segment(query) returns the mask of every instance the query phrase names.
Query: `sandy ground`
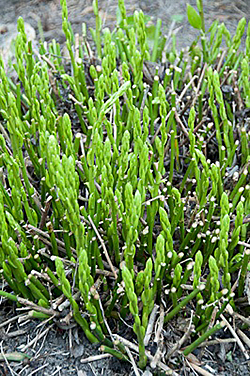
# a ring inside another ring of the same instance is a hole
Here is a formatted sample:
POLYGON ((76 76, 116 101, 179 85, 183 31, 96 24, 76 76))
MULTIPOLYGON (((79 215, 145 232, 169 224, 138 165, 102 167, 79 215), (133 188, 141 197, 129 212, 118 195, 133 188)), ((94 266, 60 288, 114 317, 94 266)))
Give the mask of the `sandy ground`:
MULTIPOLYGON (((61 30, 61 13, 60 0, 0 0, 1 17, 0 24, 6 24, 16 22, 17 18, 21 16, 36 29, 38 40, 41 36, 38 30, 38 22, 42 25, 44 37, 47 41, 54 38, 60 42, 64 42, 64 36, 61 30)), ((178 30, 177 48, 185 47, 191 43, 197 35, 197 31, 189 25, 186 14, 186 0, 156 0, 152 1, 148 0, 126 0, 127 14, 133 14, 134 10, 141 9, 147 14, 153 17, 153 21, 160 17, 163 22, 163 32, 168 33, 171 24, 175 16, 179 16, 180 21, 176 23, 174 29, 178 30)), ((233 34, 240 18, 245 17, 249 20, 250 12, 250 0, 237 0, 233 1, 217 0, 203 0, 207 28, 216 19, 225 24, 233 34)), ((92 9, 92 0, 67 0, 68 6, 69 18, 75 32, 80 33, 82 22, 86 23, 88 28, 95 25, 94 15, 92 9)), ((104 26, 114 27, 116 18, 117 0, 99 0, 99 7, 104 26)), ((196 0, 190 0, 189 3, 195 7, 196 0)))

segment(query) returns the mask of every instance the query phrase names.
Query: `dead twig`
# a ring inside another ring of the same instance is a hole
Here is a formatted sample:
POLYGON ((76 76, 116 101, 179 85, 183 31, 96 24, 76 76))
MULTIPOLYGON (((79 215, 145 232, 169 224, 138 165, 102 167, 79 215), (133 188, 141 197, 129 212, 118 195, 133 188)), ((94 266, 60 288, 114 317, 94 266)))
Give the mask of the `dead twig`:
POLYGON ((24 335, 27 331, 25 330, 20 330, 22 329, 11 332, 5 333, 6 337, 8 338, 12 338, 18 336, 24 335))
MULTIPOLYGON (((121 342, 126 346, 130 348, 136 352, 139 353, 139 347, 126 339, 116 334, 113 334, 114 337, 121 342)), ((158 367, 164 371, 166 372, 165 375, 179 376, 179 374, 177 373, 165 364, 162 362, 158 362, 158 367)), ((147 350, 146 349, 145 354, 149 360, 152 360, 153 358, 152 354, 147 350)))
POLYGON ((226 50, 223 50, 223 51, 220 58, 216 69, 218 73, 219 72, 220 72, 221 67, 225 56, 226 54, 226 50))
POLYGON ((46 328, 43 332, 39 333, 36 337, 25 345, 21 345, 18 347, 20 351, 24 352, 25 351, 30 347, 37 343, 37 341, 44 337, 49 331, 52 327, 54 325, 50 325, 50 326, 46 328))
POLYGON ((210 346, 223 344, 230 343, 235 343, 236 341, 236 339, 234 338, 222 339, 218 338, 218 339, 207 341, 202 342, 198 347, 205 347, 210 346))
POLYGON ((41 209, 42 213, 41 219, 39 225, 39 227, 37 228, 41 229, 45 226, 46 220, 48 213, 48 212, 50 208, 51 202, 53 198, 52 196, 49 196, 46 201, 44 210, 43 208, 41 209))
MULTIPOLYGON (((52 245, 50 241, 50 237, 49 234, 43 231, 39 228, 37 228, 29 224, 28 223, 25 227, 29 233, 33 235, 37 235, 39 239, 40 240, 46 245, 52 247, 52 245)), ((66 254, 66 251, 64 246, 64 242, 56 238, 56 242, 59 250, 60 250, 66 254)), ((76 256, 76 251, 74 248, 70 247, 71 251, 75 257, 76 256)))
POLYGON ((194 363, 191 362, 186 359, 186 360, 191 368, 199 373, 200 375, 205 376, 214 376, 214 375, 207 371, 202 368, 194 363))
POLYGON ((195 94, 195 97, 193 99, 191 108, 192 107, 194 106, 196 101, 199 94, 200 87, 206 71, 207 67, 207 63, 205 63, 202 70, 197 86, 198 87, 194 90, 195 94))
MULTIPOLYGON (((239 319, 250 327, 250 319, 247 318, 243 316, 236 312, 233 312, 232 314, 234 317, 239 319)), ((230 313, 231 315, 231 312, 230 313)))
POLYGON ((137 366, 134 359, 132 354, 130 350, 126 345, 125 347, 126 351, 133 367, 135 375, 138 376, 140 376, 140 374, 137 366))
POLYGON ((2 341, 1 342, 1 354, 10 372, 11 376, 13 376, 17 375, 16 372, 14 372, 10 366, 10 365, 5 355, 3 350, 2 341))
POLYGON ((177 122, 182 130, 184 134, 187 138, 188 139, 189 139, 189 135, 187 130, 181 120, 176 110, 175 113, 175 118, 177 122))
POLYGON ((225 323, 227 327, 230 331, 231 333, 234 337, 235 338, 238 345, 246 359, 247 360, 249 360, 249 355, 240 339, 233 328, 232 327, 225 317, 221 314, 221 317, 222 319, 225 323))
POLYGON ((149 342, 153 332, 153 329, 157 313, 159 306, 157 305, 155 305, 150 315, 147 328, 144 339, 144 345, 147 346, 149 342))
POLYGON ((191 85, 193 84, 194 80, 198 78, 197 74, 196 76, 195 74, 188 83, 189 84, 185 84, 184 88, 181 93, 179 97, 177 98, 176 103, 179 104, 186 93, 188 89, 190 86, 191 85))
POLYGON ((93 356, 88 357, 80 360, 81 363, 87 363, 96 361, 104 359, 110 357, 112 357, 112 355, 107 353, 103 353, 105 354, 101 354, 93 356))
POLYGON ((89 214, 88 218, 101 244, 107 261, 112 271, 115 278, 116 279, 118 278, 117 274, 112 263, 107 250, 105 244, 98 231, 90 215, 89 214))
POLYGON ((154 369, 157 367, 160 361, 163 357, 163 342, 162 340, 158 342, 158 346, 155 354, 153 357, 152 361, 150 363, 151 368, 154 369))
POLYGON ((49 365, 49 363, 47 363, 38 368, 32 371, 29 375, 30 376, 31 376, 39 371, 43 369, 49 365))
POLYGON ((54 309, 49 309, 39 306, 36 304, 26 299, 25 299, 18 297, 17 298, 18 302, 23 305, 27 306, 32 309, 38 312, 44 313, 44 314, 52 316, 60 316, 60 313, 53 310, 54 309))
POLYGON ((248 347, 249 349, 250 347, 250 340, 244 332, 242 332, 238 327, 237 332, 238 334, 248 347))
POLYGON ((158 321, 159 321, 155 336, 154 343, 155 341, 158 345, 158 343, 160 340, 160 338, 162 331, 164 323, 164 319, 165 311, 164 313, 164 308, 161 304, 160 309, 160 313, 158 321))
MULTIPOLYGON (((114 341, 112 332, 110 328, 106 319, 104 310, 102 304, 100 297, 98 300, 100 308, 102 313, 103 321, 106 327, 109 334, 113 341, 114 341)), ((98 295, 99 297, 99 294, 98 295)))
POLYGON ((193 316, 193 311, 191 311, 191 316, 188 328, 187 330, 182 337, 169 351, 165 357, 166 360, 170 358, 177 350, 179 350, 188 338, 193 330, 194 330, 194 325, 192 324, 193 316))
MULTIPOLYGON (((160 129, 162 125, 160 123, 160 125, 155 132, 153 137, 152 138, 150 142, 152 146, 156 138, 160 131, 160 129)), ((171 112, 170 110, 165 119, 165 121, 166 123, 169 118, 171 114, 171 112)))
POLYGON ((12 323, 13 322, 24 316, 24 314, 19 314, 21 315, 18 315, 6 321, 1 323, 0 325, 0 329, 1 328, 12 323))

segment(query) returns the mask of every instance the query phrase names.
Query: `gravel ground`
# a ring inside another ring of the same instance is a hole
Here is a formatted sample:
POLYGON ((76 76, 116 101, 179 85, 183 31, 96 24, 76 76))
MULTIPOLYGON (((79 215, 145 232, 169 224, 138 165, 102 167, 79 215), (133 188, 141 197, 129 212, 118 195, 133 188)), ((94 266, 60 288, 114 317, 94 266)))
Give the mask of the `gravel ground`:
MULTIPOLYGON (((46 40, 57 39, 61 44, 64 40, 64 36, 61 30, 61 13, 60 0, 0 0, 1 18, 1 23, 6 24, 15 22, 20 15, 38 31, 38 21, 41 22, 44 32, 44 36, 46 40)), ((128 14, 132 14, 135 10, 140 8, 147 14, 153 17, 154 19, 161 18, 163 22, 163 30, 167 34, 174 16, 178 15, 183 17, 181 22, 175 24, 175 29, 180 28, 177 40, 177 48, 189 46, 197 35, 197 31, 190 27, 186 14, 186 0, 156 0, 152 1, 148 0, 125 0, 128 14)), ((230 32, 234 33, 239 19, 246 17, 249 21, 250 11, 250 0, 236 0, 232 1, 226 0, 203 0, 206 23, 208 27, 215 19, 225 23, 230 32)), ((82 22, 86 22, 88 27, 95 27, 95 22, 91 4, 93 0, 67 0, 68 5, 69 17, 74 31, 80 33, 82 22)), ((116 19, 117 0, 99 0, 99 7, 105 26, 113 27, 116 19)), ((189 3, 195 7, 196 0, 190 0, 189 3)))

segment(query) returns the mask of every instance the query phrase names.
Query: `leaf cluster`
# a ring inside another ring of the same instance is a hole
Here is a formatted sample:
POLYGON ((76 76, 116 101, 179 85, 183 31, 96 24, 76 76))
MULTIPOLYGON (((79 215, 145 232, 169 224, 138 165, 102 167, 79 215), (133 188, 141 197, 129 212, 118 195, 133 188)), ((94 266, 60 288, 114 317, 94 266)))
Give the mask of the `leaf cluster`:
MULTIPOLYGON (((120 326, 124 320, 131 320, 139 347, 139 367, 144 368, 147 363, 145 339, 151 313, 155 305, 166 307, 164 326, 179 314, 194 312, 193 319, 196 332, 203 340, 222 327, 217 321, 229 303, 235 309, 235 298, 243 296, 245 279, 249 263, 248 225, 250 210, 249 177, 249 131, 247 118, 250 106, 249 82, 250 32, 249 24, 244 52, 238 52, 246 24, 245 18, 240 21, 233 39, 224 25, 216 22, 205 32, 202 2, 197 2, 199 14, 189 4, 187 10, 190 23, 201 31, 201 48, 196 40, 188 50, 176 51, 174 38, 170 51, 165 49, 167 40, 161 33, 159 20, 153 30, 154 38, 150 41, 145 17, 141 11, 127 18, 124 2, 120 0, 116 30, 102 29, 97 0, 92 2, 97 26, 92 32, 96 47, 96 59, 87 40, 85 26, 81 36, 74 35, 68 17, 66 1, 61 0, 63 25, 71 67, 66 64, 59 45, 53 40, 48 46, 43 42, 35 53, 31 43, 27 41, 22 18, 18 20, 15 69, 19 79, 15 83, 6 75, 2 60, 0 64, 0 219, 0 260, 1 274, 8 286, 0 291, 1 295, 18 302, 23 298, 35 305, 38 312, 44 307, 47 318, 52 306, 55 313, 64 298, 70 303, 73 316, 91 342, 101 343, 104 350, 125 360, 126 352, 123 344, 113 340, 108 323, 115 319, 120 326), (220 47, 224 36, 227 46, 226 52, 220 47), (211 330, 211 320, 216 323, 211 330)), ((195 342, 183 354, 187 355, 199 344, 195 342)))

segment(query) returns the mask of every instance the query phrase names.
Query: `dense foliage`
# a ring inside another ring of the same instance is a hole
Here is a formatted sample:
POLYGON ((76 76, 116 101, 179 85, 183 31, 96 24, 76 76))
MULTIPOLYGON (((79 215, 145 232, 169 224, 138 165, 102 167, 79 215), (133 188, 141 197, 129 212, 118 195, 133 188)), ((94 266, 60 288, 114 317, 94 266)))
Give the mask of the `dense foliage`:
POLYGON ((178 315, 191 315, 195 330, 193 339, 188 338, 185 356, 197 346, 196 334, 201 342, 222 326, 221 315, 228 305, 236 309, 234 299, 243 296, 250 252, 247 236, 250 207, 249 184, 249 125, 250 95, 249 82, 250 28, 248 24, 245 47, 239 49, 246 24, 246 19, 241 19, 233 39, 225 26, 216 22, 205 32, 202 2, 197 0, 199 14, 189 5, 187 10, 190 24, 200 30, 200 46, 198 40, 188 49, 176 52, 174 35, 172 47, 161 33, 161 21, 152 30, 142 12, 135 12, 133 17, 127 17, 124 2, 119 0, 117 27, 112 31, 102 28, 97 1, 92 2, 96 18, 96 30, 91 30, 96 47, 94 54, 87 40, 85 25, 81 36, 73 34, 68 18, 66 3, 62 0, 62 17, 68 55, 63 55, 55 39, 49 44, 41 43, 37 51, 27 39, 22 18, 18 20, 18 35, 15 43, 16 60, 13 66, 19 79, 12 80, 7 76, 2 61, 0 71, 0 162, 1 168, 0 191, 0 254, 1 274, 5 282, 0 294, 30 308, 34 317, 62 317, 61 306, 64 300, 70 303, 72 314, 90 341, 102 343, 102 349, 124 359, 128 356, 123 343, 113 332, 114 322, 118 328, 124 326, 124 321, 131 323, 139 345, 139 367, 144 368, 149 356, 145 348, 150 315, 156 305, 164 312, 164 327, 178 315))

